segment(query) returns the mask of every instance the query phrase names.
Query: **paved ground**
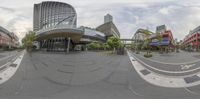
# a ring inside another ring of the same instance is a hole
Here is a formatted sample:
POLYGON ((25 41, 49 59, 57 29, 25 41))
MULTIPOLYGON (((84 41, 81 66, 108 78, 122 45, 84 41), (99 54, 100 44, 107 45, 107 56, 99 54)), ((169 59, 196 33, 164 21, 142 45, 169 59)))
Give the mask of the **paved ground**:
MULTIPOLYGON (((152 60, 161 62, 166 63, 178 64, 191 62, 200 60, 200 53, 198 52, 188 52, 180 50, 180 52, 178 53, 174 52, 168 53, 159 54, 158 52, 152 52, 153 56, 154 57, 148 58, 152 60)), ((141 55, 145 55, 143 54, 147 52, 145 52, 141 52, 140 56, 141 55)))
POLYGON ((31 58, 29 54, 25 54, 25 55, 17 72, 11 79, 2 85, 0 85, 0 95, 1 99, 199 99, 200 95, 196 95, 200 92, 200 86, 195 86, 197 87, 187 89, 185 88, 170 88, 158 87, 150 84, 143 80, 137 73, 131 64, 128 57, 126 55, 122 56, 114 55, 108 55, 104 53, 100 52, 82 52, 80 53, 75 53, 67 55, 57 54, 51 54, 33 53, 31 58), (192 93, 190 90, 196 91, 192 93))
POLYGON ((146 58, 142 55, 144 55, 144 53, 138 54, 133 53, 133 55, 137 57, 137 58, 141 60, 145 63, 155 68, 157 68, 161 70, 167 71, 178 72, 192 70, 197 70, 192 73, 199 72, 200 66, 199 68, 200 64, 200 58, 198 58, 196 57, 200 55, 200 53, 195 53, 185 52, 181 51, 180 53, 175 53, 163 54, 153 53, 153 57, 149 58, 146 58), (177 59, 177 63, 176 61, 177 59))

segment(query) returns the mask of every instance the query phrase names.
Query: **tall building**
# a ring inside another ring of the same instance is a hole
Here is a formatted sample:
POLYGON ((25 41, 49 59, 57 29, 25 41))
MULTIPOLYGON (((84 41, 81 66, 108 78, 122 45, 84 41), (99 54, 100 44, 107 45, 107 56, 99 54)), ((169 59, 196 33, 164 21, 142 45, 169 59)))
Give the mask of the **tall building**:
POLYGON ((77 21, 77 17, 75 9, 70 5, 65 3, 49 1, 47 2, 43 2, 38 4, 34 4, 34 8, 33 25, 34 31, 38 31, 38 30, 50 28, 57 27, 63 27, 76 28, 77 21))
POLYGON ((33 31, 36 32, 36 39, 38 43, 37 44, 41 50, 42 49, 43 49, 47 51, 66 51, 73 50, 76 45, 80 45, 80 44, 84 46, 89 43, 93 41, 106 42, 107 37, 112 36, 120 37, 120 34, 117 28, 112 21, 112 16, 108 14, 104 17, 104 21, 107 22, 94 29, 83 27, 77 28, 77 15, 75 9, 70 5, 66 3, 53 1, 45 1, 45 2, 34 4, 33 19, 33 31))
POLYGON ((154 33, 146 29, 138 29, 132 38, 136 44, 140 44, 142 45, 146 39, 150 39, 151 40, 149 44, 150 45, 152 49, 159 49, 160 47, 161 46, 165 48, 163 49, 169 49, 173 50, 174 48, 174 42, 173 35, 171 31, 172 30, 166 30, 166 26, 164 25, 160 26, 159 25, 156 29, 156 33, 154 33), (150 34, 146 34, 147 30, 149 33, 150 34), (157 39, 161 37, 162 38, 161 40, 157 39))
POLYGON ((109 14, 108 14, 104 16, 104 23, 110 22, 113 21, 113 17, 109 14))
POLYGON ((150 45, 154 47, 163 46, 165 50, 166 49, 174 49, 175 42, 174 41, 173 35, 171 31, 172 30, 167 30, 166 26, 164 25, 159 25, 161 26, 157 26, 156 29, 156 34, 155 32, 154 36, 151 36, 151 40, 150 45), (157 35, 158 37, 157 33, 158 34, 161 36, 162 40, 160 41, 159 42, 157 35))
POLYGON ((33 25, 33 29, 36 33, 38 43, 39 41, 39 46, 42 48, 46 49, 48 51, 65 51, 71 49, 75 46, 75 43, 79 43, 81 37, 83 33, 83 31, 77 28, 76 29, 77 21, 77 15, 75 9, 70 5, 65 3, 59 2, 50 1, 46 1, 38 4, 34 4, 33 25))
POLYGON ((181 45, 183 49, 193 51, 191 50, 196 51, 198 51, 200 48, 200 26, 199 26, 194 29, 190 31, 188 35, 186 35, 181 44, 181 45))
POLYGON ((167 29, 165 25, 160 25, 162 26, 157 26, 156 29, 156 33, 162 33, 166 31, 167 29))
POLYGON ((96 28, 96 30, 101 32, 105 33, 106 37, 107 38, 113 36, 120 38, 120 33, 118 29, 114 23, 113 21, 113 17, 109 14, 108 13, 105 17, 104 15, 104 24, 101 25, 96 28))
POLYGON ((0 26, 0 48, 3 49, 1 48, 5 49, 9 49, 18 47, 19 43, 19 39, 18 38, 15 34, 10 32, 6 29, 0 26))

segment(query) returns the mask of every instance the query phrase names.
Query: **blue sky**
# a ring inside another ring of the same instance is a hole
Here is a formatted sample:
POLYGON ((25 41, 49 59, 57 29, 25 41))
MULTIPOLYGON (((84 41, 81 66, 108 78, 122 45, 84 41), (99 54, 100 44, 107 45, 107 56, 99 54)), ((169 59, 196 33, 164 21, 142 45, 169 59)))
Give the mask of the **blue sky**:
MULTIPOLYGON (((183 39, 186 34, 191 30, 200 25, 200 1, 196 0, 116 0, 103 0, 99 1, 93 0, 54 0, 59 1, 71 4, 76 9, 78 16, 78 26, 86 26, 94 28, 103 23, 103 16, 109 13, 113 16, 114 22, 118 28, 121 33, 122 38, 131 38, 132 36, 138 28, 147 28, 152 31, 155 31, 156 26, 166 24, 167 28, 172 30, 174 37, 179 39, 179 40, 183 39)), ((42 0, 3 0, 0 4, 0 25, 6 28, 10 31, 15 32, 21 39, 27 31, 32 30, 33 4, 42 2, 42 0)))

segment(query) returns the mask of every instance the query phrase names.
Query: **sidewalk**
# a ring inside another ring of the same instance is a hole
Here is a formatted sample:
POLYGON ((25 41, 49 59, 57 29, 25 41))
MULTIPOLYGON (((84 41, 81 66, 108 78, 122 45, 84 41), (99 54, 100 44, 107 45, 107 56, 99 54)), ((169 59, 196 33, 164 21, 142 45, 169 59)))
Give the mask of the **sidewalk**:
POLYGON ((15 57, 12 57, 12 59, 8 58, 10 59, 6 59, 8 60, 7 63, 1 66, 0 67, 1 67, 0 74, 0 84, 2 84, 10 79, 16 72, 19 67, 20 64, 23 58, 25 52, 23 51, 24 52, 20 52, 20 54, 15 56, 14 54, 15 57))
POLYGON ((154 85, 162 87, 175 88, 191 87, 192 86, 199 85, 200 83, 200 73, 192 74, 194 75, 180 76, 182 77, 176 76, 169 76, 157 73, 152 71, 147 68, 142 64, 139 62, 138 61, 140 60, 138 60, 133 56, 132 55, 129 51, 128 53, 130 60, 131 61, 133 66, 137 72, 141 77, 142 78, 146 81, 154 85))
MULTIPOLYGON (((167 64, 171 63, 174 64, 172 63, 178 64, 183 63, 187 63, 200 61, 200 53, 196 52, 189 52, 181 51, 178 53, 174 52, 168 53, 159 54, 158 52, 152 52, 153 57, 147 59, 154 61, 162 63, 169 63, 167 64), (199 59, 198 57, 199 55, 199 59)), ((140 52, 140 54, 135 54, 138 56, 144 57, 142 56, 147 52, 140 52)))

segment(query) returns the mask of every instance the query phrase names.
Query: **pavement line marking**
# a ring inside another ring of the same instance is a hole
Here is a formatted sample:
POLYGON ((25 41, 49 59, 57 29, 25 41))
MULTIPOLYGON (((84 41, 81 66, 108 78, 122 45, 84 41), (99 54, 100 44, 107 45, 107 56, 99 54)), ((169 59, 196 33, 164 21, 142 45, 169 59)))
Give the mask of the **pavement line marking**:
MULTIPOLYGON (((178 78, 175 76, 171 76, 157 73, 147 68, 143 68, 146 69, 152 72, 157 75, 168 77, 173 78, 178 78)), ((187 74, 189 75, 179 76, 178 75, 179 79, 181 77, 181 78, 190 76, 195 75, 193 74, 187 74)), ((200 73, 200 71, 198 72, 195 73, 195 74, 199 74, 200 73)), ((132 57, 134 58, 133 55, 129 56, 132 57)), ((131 55, 131 52, 130 53, 131 55)), ((134 59, 134 60, 135 60, 136 59, 134 59)), ((200 75, 199 75, 199 76, 200 76, 200 75)))
POLYGON ((144 68, 146 67, 142 66, 142 64, 136 61, 131 61, 136 59, 133 58, 135 57, 132 57, 130 52, 127 52, 133 67, 134 67, 136 71, 142 79, 143 79, 149 83, 153 85, 161 87, 174 88, 180 88, 189 87, 193 86, 198 85, 200 84, 200 81, 199 81, 192 83, 187 84, 184 80, 183 77, 179 77, 173 76, 175 77, 170 76, 166 76, 162 75, 152 72, 151 74, 145 76, 139 71, 145 69, 149 70, 147 69, 149 68, 144 68))
POLYGON ((133 94, 134 94, 138 96, 145 96, 138 93, 134 90, 130 84, 129 83, 128 88, 133 94))
POLYGON ((161 72, 170 73, 185 73, 194 71, 200 69, 200 67, 193 69, 185 71, 172 71, 162 70, 151 66, 147 64, 141 60, 136 57, 136 56, 132 54, 133 57, 140 62, 150 68, 161 72))
POLYGON ((182 70, 186 70, 196 65, 197 64, 192 64, 188 65, 180 65, 182 70))
POLYGON ((188 89, 189 88, 184 87, 185 90, 191 94, 196 95, 200 95, 200 94, 197 93, 188 89))
POLYGON ((17 54, 7 56, 2 58, 0 58, 0 62, 1 61, 5 59, 9 58, 18 54, 20 53, 15 53, 17 54))
POLYGON ((18 64, 16 65, 18 66, 14 67, 9 66, 8 69, 7 69, 4 71, 0 73, 0 75, 2 79, 0 80, 0 84, 3 84, 4 83, 12 77, 16 72, 19 67, 20 64, 22 60, 24 55, 25 53, 25 51, 22 52, 24 53, 20 53, 19 56, 17 55, 16 57, 18 57, 18 58, 16 58, 15 59, 15 61, 11 63, 18 64), (19 57, 23 57, 21 58, 20 59, 19 57), (5 74, 7 75, 2 75, 5 74))
MULTIPOLYGON (((178 63, 170 63, 162 62, 151 59, 145 59, 153 62, 155 62, 165 64, 173 65, 177 65, 190 64, 195 63, 200 61, 200 59, 188 62, 178 63)), ((141 57, 140 55, 139 57, 141 57)))
MULTIPOLYGON (((6 63, 0 66, 0 68, 3 68, 9 65, 11 65, 14 62, 9 61, 6 63)), ((19 56, 16 54, 12 56, 15 56, 15 57, 12 59, 17 60, 18 58, 17 57, 19 56), (16 55, 16 56, 15 55, 16 55)), ((0 72, 2 72, 5 71, 7 68, 4 69, 3 70, 0 70, 0 72)), ((18 53, 19 54, 19 53, 18 53)))

